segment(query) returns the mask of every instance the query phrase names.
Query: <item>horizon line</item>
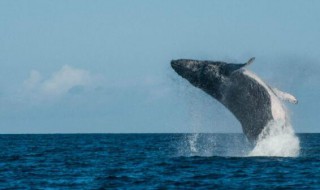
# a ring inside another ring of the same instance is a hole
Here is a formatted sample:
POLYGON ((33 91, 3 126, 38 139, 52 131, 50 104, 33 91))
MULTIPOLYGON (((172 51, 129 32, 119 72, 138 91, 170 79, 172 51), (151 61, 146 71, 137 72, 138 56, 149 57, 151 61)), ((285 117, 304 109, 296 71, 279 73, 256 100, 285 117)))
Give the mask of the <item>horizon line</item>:
MULTIPOLYGON (((200 133, 192 132, 133 132, 135 133, 129 132, 102 132, 104 133, 98 132, 97 133, 91 132, 82 132, 78 133, 76 132, 72 132, 62 133, 59 132, 55 133, 0 133, 0 135, 83 135, 98 134, 96 135, 102 134, 100 135, 107 134, 115 134, 115 135, 119 134, 119 135, 123 134, 127 135, 131 134, 135 135, 133 134, 243 134, 244 136, 244 133, 238 132, 240 133, 234 132, 198 132, 200 133)), ((320 132, 298 132, 294 134, 320 134, 320 132)))

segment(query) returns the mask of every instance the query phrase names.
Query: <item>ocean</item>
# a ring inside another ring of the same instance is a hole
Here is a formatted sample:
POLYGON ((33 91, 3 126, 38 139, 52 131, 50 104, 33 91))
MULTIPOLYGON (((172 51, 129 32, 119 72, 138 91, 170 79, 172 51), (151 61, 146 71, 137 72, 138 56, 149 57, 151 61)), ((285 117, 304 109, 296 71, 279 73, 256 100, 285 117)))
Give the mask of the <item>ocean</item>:
POLYGON ((247 141, 243 134, 201 134, 58 134, 36 135, 0 135, 0 189, 132 189, 276 189, 320 189, 320 134, 297 134, 300 143, 299 152, 292 156, 288 155, 280 156, 260 156, 252 155, 253 146, 247 141))

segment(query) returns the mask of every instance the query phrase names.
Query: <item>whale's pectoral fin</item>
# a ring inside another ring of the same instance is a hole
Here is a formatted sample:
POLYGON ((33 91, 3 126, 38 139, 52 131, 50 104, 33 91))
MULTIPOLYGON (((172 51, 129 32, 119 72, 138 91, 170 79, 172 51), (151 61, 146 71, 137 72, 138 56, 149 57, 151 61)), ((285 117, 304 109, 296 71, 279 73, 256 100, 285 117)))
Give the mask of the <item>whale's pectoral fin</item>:
POLYGON ((292 95, 288 93, 281 91, 278 89, 276 88, 274 88, 272 89, 276 96, 280 99, 284 101, 287 101, 293 104, 297 104, 298 102, 298 100, 292 95))

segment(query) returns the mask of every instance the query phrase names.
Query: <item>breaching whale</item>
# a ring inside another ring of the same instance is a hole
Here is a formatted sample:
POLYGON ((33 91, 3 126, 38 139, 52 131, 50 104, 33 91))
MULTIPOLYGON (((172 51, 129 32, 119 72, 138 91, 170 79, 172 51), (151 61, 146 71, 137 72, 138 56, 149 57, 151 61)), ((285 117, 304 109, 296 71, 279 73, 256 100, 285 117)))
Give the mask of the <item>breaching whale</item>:
POLYGON ((247 70, 245 67, 252 63, 255 58, 251 58, 248 62, 240 64, 228 63, 220 61, 205 61, 186 59, 172 60, 171 63, 172 68, 182 77, 188 80, 193 85, 201 89, 224 105, 227 109, 231 111, 241 124, 243 132, 251 143, 256 143, 259 135, 269 122, 276 121, 286 122, 287 120, 286 112, 281 100, 285 100, 297 105, 297 99, 292 95, 271 87, 251 71, 247 70))

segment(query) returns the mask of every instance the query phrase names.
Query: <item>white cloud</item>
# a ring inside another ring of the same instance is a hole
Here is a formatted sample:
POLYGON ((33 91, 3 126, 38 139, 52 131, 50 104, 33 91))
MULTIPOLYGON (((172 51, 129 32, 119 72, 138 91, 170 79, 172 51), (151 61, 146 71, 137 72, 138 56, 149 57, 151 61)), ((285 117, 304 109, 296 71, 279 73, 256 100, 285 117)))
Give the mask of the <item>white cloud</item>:
POLYGON ((24 92, 26 92, 30 97, 30 95, 34 98, 48 99, 60 97, 68 93, 72 89, 78 87, 91 87, 94 83, 96 78, 89 72, 85 70, 79 69, 66 65, 58 71, 52 74, 51 77, 44 79, 38 71, 34 70, 30 72, 30 77, 25 80, 23 84, 24 88, 24 92))
POLYGON ((35 88, 37 86, 38 86, 42 78, 41 75, 38 71, 34 70, 33 69, 30 73, 30 74, 29 78, 24 81, 24 87, 29 90, 31 90, 35 88))
POLYGON ((53 74, 51 78, 43 82, 41 88, 42 92, 43 92, 48 95, 54 95, 52 96, 62 95, 66 93, 72 88, 76 86, 86 86, 90 85, 91 81, 91 77, 88 71, 73 68, 67 65, 66 65, 61 68, 61 70, 53 74))

